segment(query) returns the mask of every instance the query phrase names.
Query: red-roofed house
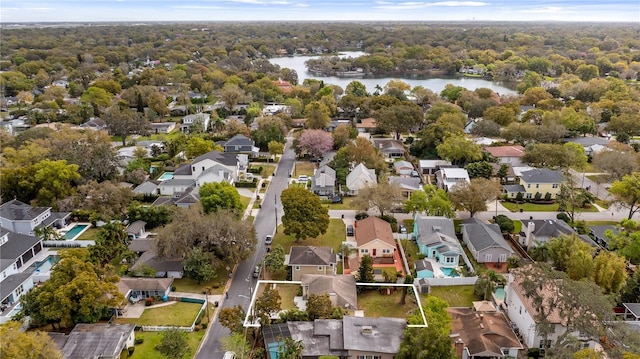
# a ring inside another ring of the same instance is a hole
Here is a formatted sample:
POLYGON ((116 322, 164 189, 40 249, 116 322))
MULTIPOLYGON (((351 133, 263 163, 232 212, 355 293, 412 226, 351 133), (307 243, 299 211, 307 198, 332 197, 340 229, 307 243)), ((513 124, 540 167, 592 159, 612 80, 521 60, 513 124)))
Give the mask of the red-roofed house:
POLYGON ((355 238, 357 245, 357 256, 349 260, 349 269, 351 273, 355 273, 361 260, 365 255, 369 255, 372 259, 374 268, 382 268, 395 267, 397 271, 404 272, 396 245, 391 226, 389 223, 377 217, 369 217, 355 222, 355 238))
POLYGON ((504 163, 509 164, 512 166, 522 166, 521 158, 525 155, 525 151, 524 147, 515 145, 513 146, 488 146, 483 149, 499 160, 499 163, 504 163))
POLYGON ((373 118, 366 118, 359 121, 361 122, 356 124, 356 127, 359 133, 369 133, 373 132, 376 128, 376 120, 373 118))
POLYGON ((279 79, 276 81, 275 82, 276 86, 280 88, 284 93, 290 93, 292 89, 292 86, 290 82, 279 79))

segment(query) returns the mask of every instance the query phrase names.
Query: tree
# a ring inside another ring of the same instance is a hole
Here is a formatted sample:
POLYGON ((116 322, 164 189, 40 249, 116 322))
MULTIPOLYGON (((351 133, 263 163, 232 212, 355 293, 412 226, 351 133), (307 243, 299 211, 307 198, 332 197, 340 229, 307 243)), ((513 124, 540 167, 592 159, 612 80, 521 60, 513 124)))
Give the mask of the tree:
POLYGON ((282 220, 285 234, 295 236, 297 242, 309 238, 314 238, 322 234, 326 233, 329 223, 329 218, 328 209, 322 206, 319 197, 304 188, 296 187, 291 187, 283 191, 281 195, 281 200, 283 205, 284 213, 282 220))
POLYGON ((203 282, 207 282, 216 277, 216 272, 212 264, 212 259, 210 254, 206 253, 200 248, 193 248, 187 255, 183 263, 185 276, 192 279, 196 280, 199 285, 203 282))
POLYGON ((626 285, 622 288, 621 295, 619 302, 622 303, 627 303, 632 302, 638 298, 640 298, 640 271, 636 271, 633 276, 626 281, 626 285))
POLYGON ((426 214, 432 216, 440 216, 450 218, 455 218, 456 215, 455 208, 446 192, 442 189, 438 189, 435 185, 425 185, 424 190, 427 195, 428 199, 425 210, 426 214))
POLYGON ((57 202, 58 209, 62 211, 71 211, 79 209, 97 213, 101 219, 107 220, 123 218, 127 213, 127 208, 133 198, 133 191, 129 188, 122 187, 112 182, 108 181, 99 183, 92 180, 78 187, 75 194, 57 202))
POLYGON ((320 129, 314 129, 310 130, 305 130, 298 139, 297 148, 302 152, 307 152, 314 158, 322 158, 323 154, 329 151, 333 148, 333 139, 330 133, 320 129))
POLYGON ((582 169, 586 164, 588 159, 584 151, 584 146, 575 143, 553 144, 539 143, 525 151, 525 155, 522 158, 523 161, 533 166, 566 169, 572 167, 582 169))
POLYGON ((268 143, 268 150, 270 154, 274 159, 275 161, 276 156, 279 155, 283 154, 285 145, 283 143, 273 140, 268 143))
POLYGON ((311 293, 308 297, 306 309, 310 321, 314 321, 316 319, 330 319, 332 314, 333 306, 329 294, 325 293, 319 294, 311 293))
POLYGON ((307 119, 305 123, 306 127, 312 129, 323 129, 327 127, 330 121, 330 109, 323 103, 319 101, 314 101, 305 106, 304 112, 307 119))
POLYGON ((605 294, 618 293, 623 287, 627 279, 627 275, 625 258, 617 255, 616 253, 607 251, 602 251, 595 257, 594 266, 594 282, 602 288, 605 294))
POLYGON ((374 275, 372 263, 372 258, 367 254, 365 254, 360 261, 360 265, 358 269, 357 278, 358 283, 370 283, 374 282, 374 275))
POLYGON ((502 184, 507 181, 506 180, 508 176, 509 166, 510 168, 509 164, 504 163, 500 165, 500 167, 497 172, 496 175, 500 180, 501 185, 502 184))
POLYGON ((567 273, 570 278, 574 280, 580 280, 584 278, 590 278, 593 276, 594 264, 593 259, 594 249, 575 235, 571 236, 563 235, 548 242, 547 246, 549 250, 550 257, 553 263, 555 269, 567 273))
POLYGON ((267 285, 264 290, 261 296, 256 299, 254 313, 256 318, 260 320, 260 324, 263 326, 269 326, 271 322, 270 319, 271 315, 278 313, 281 309, 281 297, 277 289, 272 288, 271 285, 267 285))
POLYGON ((593 160, 592 162, 594 167, 602 171, 607 172, 610 178, 615 181, 620 181, 625 175, 629 175, 639 170, 638 154, 632 151, 618 152, 620 151, 612 151, 604 150, 606 151, 601 151, 593 155, 593 160))
POLYGON ((290 337, 286 337, 288 338, 284 338, 283 344, 279 345, 277 358, 282 359, 298 359, 302 358, 302 353, 304 349, 303 342, 300 340, 296 340, 290 337))
POLYGON ((388 166, 383 157, 376 147, 368 140, 358 136, 354 141, 350 142, 345 146, 339 149, 333 159, 328 165, 335 170, 338 183, 345 184, 347 175, 352 168, 362 162, 368 169, 374 169, 378 177, 387 170, 388 166))
POLYGON ((120 104, 115 104, 106 110, 102 118, 107 124, 111 133, 121 137, 122 146, 126 146, 126 138, 131 134, 137 133, 140 134, 146 132, 148 123, 144 117, 139 113, 127 108, 121 108, 120 104))
POLYGON ((61 353, 49 335, 44 332, 38 331, 33 331, 23 332, 20 327, 20 323, 16 321, 10 321, 0 326, 0 337, 2 337, 2 343, 0 346, 0 357, 9 359, 14 358, 47 359, 63 359, 62 353, 61 353))
POLYGON ((124 303, 124 298, 115 284, 119 278, 101 272, 92 262, 87 249, 69 249, 60 254, 60 261, 52 270, 50 279, 40 286, 36 287, 20 299, 23 307, 22 313, 31 317, 33 324, 52 324, 59 323, 61 327, 71 327, 77 323, 94 323, 107 316, 110 310, 124 303))
POLYGON ((139 220, 146 222, 146 229, 153 229, 165 225, 170 222, 171 216, 171 207, 165 206, 154 206, 142 205, 140 202, 134 201, 128 206, 127 213, 130 223, 139 220))
POLYGON ((191 136, 187 141, 185 147, 185 153, 187 157, 191 159, 214 150, 216 148, 216 144, 211 140, 207 140, 199 136, 191 136))
POLYGON ((575 73, 581 80, 586 82, 592 79, 599 77, 599 70, 597 66, 595 65, 591 65, 583 64, 579 66, 576 68, 575 73))
POLYGON ((367 97, 370 95, 367 91, 366 86, 359 81, 354 80, 349 83, 346 87, 345 91, 345 95, 351 95, 357 97, 367 97))
POLYGON ((246 95, 244 91, 237 84, 229 83, 225 83, 221 91, 220 98, 225 102, 225 106, 229 111, 233 111, 237 105, 245 100, 246 95))
POLYGON ((465 210, 470 212, 470 216, 472 217, 478 212, 487 210, 487 202, 491 200, 495 200, 501 192, 501 188, 496 182, 482 178, 478 178, 476 179, 472 179, 471 182, 462 181, 456 184, 449 192, 449 197, 456 208, 465 210))
POLYGON ((246 314, 244 310, 241 305, 237 305, 230 308, 224 308, 220 310, 218 317, 219 321, 222 326, 227 328, 234 334, 238 334, 242 333, 244 328, 243 324, 246 314))
MULTIPOLYGON (((409 291, 409 287, 405 286, 402 289, 401 299, 400 297, 399 305, 405 305, 406 303, 406 298, 409 291)), ((406 275, 404 278, 404 284, 413 284, 415 278, 411 275, 406 275)))
POLYGON ((482 147, 470 141, 462 135, 451 135, 446 137, 442 143, 436 147, 437 153, 439 157, 450 161, 457 164, 463 164, 473 162, 482 159, 482 147))
POLYGON ((111 102, 111 95, 105 90, 99 87, 91 86, 83 93, 80 99, 82 103, 90 104, 96 109, 101 108, 105 108, 109 106, 111 102))
POLYGON ((609 189, 609 193, 614 196, 614 201, 621 207, 629 208, 628 219, 631 219, 636 212, 640 209, 640 173, 633 173, 635 174, 625 175, 621 180, 613 182, 613 183, 609 189))
POLYGON ((353 205, 357 208, 365 212, 372 208, 374 208, 383 216, 391 210, 402 198, 400 187, 397 184, 391 183, 385 180, 381 180, 376 186, 367 186, 358 190, 358 196, 353 199, 353 205))
POLYGON ((36 196, 38 204, 42 206, 52 205, 58 200, 70 196, 73 192, 73 184, 81 178, 78 172, 78 166, 74 164, 69 164, 64 160, 53 161, 46 159, 33 166, 33 178, 31 179, 35 188, 38 188, 36 196))
POLYGON ((264 260, 264 264, 265 268, 272 272, 278 271, 284 267, 284 263, 286 255, 282 246, 278 244, 279 245, 272 246, 271 250, 267 253, 264 260))
POLYGON ((262 117, 257 120, 258 124, 258 129, 252 132, 252 137, 258 147, 262 149, 267 149, 269 144, 273 141, 280 143, 284 143, 288 124, 281 116, 274 116, 262 117))
POLYGON ((494 121, 486 119, 483 119, 475 123, 475 125, 471 128, 470 133, 476 136, 493 137, 500 136, 501 130, 502 127, 494 121))
POLYGON ((476 283, 474 286, 474 294, 478 300, 486 300, 490 299, 495 290, 498 285, 503 285, 507 282, 503 276, 492 270, 488 270, 480 274, 476 283))
POLYGON ((385 131, 394 132, 396 136, 396 139, 400 139, 400 134, 406 132, 419 125, 423 122, 423 114, 421 108, 414 104, 411 103, 407 104, 400 104, 384 108, 376 112, 375 117, 377 126, 385 131))
POLYGON ((173 329, 163 330, 160 342, 155 348, 165 357, 171 359, 183 359, 189 350, 187 333, 179 329, 173 329))
POLYGON ((350 125, 344 124, 339 124, 332 133, 334 144, 334 148, 339 149, 346 145, 353 139, 357 137, 357 129, 350 125))
POLYGON ((405 212, 411 213, 415 215, 416 213, 420 213, 424 212, 427 208, 427 203, 428 199, 427 194, 423 191, 414 191, 411 195, 409 199, 404 203, 404 208, 405 212))
POLYGON ((511 123, 517 121, 517 115, 512 108, 505 106, 494 106, 486 109, 483 115, 483 119, 492 121, 501 126, 507 126, 511 123))
POLYGON ((227 182, 210 182, 202 185, 199 190, 200 200, 205 213, 206 214, 219 211, 217 210, 225 210, 240 215, 244 207, 237 189, 232 185, 227 182))
POLYGON ((244 335, 238 332, 230 334, 232 335, 222 337, 220 340, 222 348, 226 351, 230 351, 234 352, 239 359, 247 357, 251 352, 251 345, 244 335))
POLYGON ((125 226, 119 222, 110 222, 100 228, 94 245, 88 247, 89 252, 92 262, 98 266, 103 267, 111 262, 115 259, 125 255, 128 251, 128 237, 125 226))
MULTIPOLYGON (((421 327, 407 328, 404 333, 402 341, 398 352, 395 357, 399 359, 412 359, 416 358, 429 359, 451 359, 455 358, 453 347, 449 336, 450 324, 451 319, 446 310, 447 306, 447 302, 442 299, 429 295, 423 303, 423 308, 428 325, 427 327, 421 327)), ((422 324, 422 319, 419 315, 415 314, 408 319, 410 324, 422 324)))
POLYGON ((484 161, 480 162, 475 162, 467 164, 465 167, 471 179, 476 178, 483 178, 488 179, 492 178, 493 174, 493 168, 489 162, 484 161))

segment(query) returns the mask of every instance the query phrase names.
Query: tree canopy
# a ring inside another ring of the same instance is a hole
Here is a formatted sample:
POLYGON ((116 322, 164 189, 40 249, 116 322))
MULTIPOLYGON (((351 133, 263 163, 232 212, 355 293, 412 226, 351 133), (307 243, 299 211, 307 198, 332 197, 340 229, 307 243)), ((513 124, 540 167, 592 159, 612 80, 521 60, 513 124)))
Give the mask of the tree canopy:
POLYGON ((294 236, 297 242, 309 238, 314 238, 322 234, 326 233, 329 223, 328 209, 321 205, 319 197, 304 188, 296 187, 290 187, 282 192, 281 196, 284 212, 282 219, 285 234, 294 236))

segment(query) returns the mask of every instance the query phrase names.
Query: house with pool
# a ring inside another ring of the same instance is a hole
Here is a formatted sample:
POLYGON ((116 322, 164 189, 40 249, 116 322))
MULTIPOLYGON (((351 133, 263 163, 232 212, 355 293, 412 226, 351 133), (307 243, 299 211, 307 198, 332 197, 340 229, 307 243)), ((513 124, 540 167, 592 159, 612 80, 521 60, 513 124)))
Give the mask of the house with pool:
POLYGON ((462 250, 459 242, 456 237, 453 220, 445 217, 416 215, 414 222, 413 236, 419 248, 419 252, 426 256, 423 260, 416 263, 417 275, 418 278, 428 278, 449 276, 453 273, 453 269, 459 265, 462 250))
POLYGON ((0 226, 14 232, 22 234, 34 235, 37 228, 51 227, 56 228, 62 228, 69 222, 70 212, 53 212, 50 207, 36 207, 22 202, 16 199, 14 199, 0 205, 0 226))

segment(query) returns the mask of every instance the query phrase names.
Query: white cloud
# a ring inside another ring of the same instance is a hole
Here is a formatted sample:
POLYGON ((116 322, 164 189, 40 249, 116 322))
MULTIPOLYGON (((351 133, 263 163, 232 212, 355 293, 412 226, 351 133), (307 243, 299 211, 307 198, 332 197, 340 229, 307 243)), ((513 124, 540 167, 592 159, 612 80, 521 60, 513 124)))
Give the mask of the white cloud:
POLYGON ((562 7, 549 6, 547 7, 536 8, 530 9, 524 9, 519 12, 526 13, 562 13, 571 12, 562 8, 562 7))
POLYGON ((475 1, 449 1, 427 2, 406 2, 396 3, 380 1, 375 8, 379 9, 388 10, 403 10, 418 9, 432 7, 477 7, 486 6, 489 4, 485 2, 475 1))

